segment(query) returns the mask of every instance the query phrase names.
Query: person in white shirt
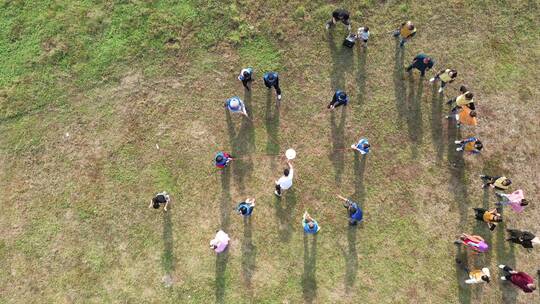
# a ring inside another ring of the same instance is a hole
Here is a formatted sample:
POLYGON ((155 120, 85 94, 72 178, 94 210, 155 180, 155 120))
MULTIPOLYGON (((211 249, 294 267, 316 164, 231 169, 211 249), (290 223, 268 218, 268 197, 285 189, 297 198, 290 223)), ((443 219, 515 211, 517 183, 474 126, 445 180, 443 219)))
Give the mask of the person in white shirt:
POLYGON ((284 170, 284 175, 278 179, 275 183, 276 184, 274 193, 278 196, 281 197, 282 193, 282 190, 286 190, 290 188, 292 186, 293 182, 293 173, 294 175, 293 167, 290 161, 290 159, 287 163, 289 168, 285 169, 284 170))
POLYGON ((361 41, 362 41, 362 45, 365 49, 367 47, 367 43, 369 38, 370 33, 369 32, 369 27, 365 26, 366 27, 360 27, 358 30, 357 35, 357 39, 361 41))

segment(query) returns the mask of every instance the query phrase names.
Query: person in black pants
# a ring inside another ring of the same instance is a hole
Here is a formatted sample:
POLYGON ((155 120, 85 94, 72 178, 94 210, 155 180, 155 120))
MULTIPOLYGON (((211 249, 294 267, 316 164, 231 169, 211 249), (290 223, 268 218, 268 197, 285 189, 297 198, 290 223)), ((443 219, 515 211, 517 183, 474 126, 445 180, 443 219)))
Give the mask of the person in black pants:
POLYGON ((273 87, 275 88, 278 100, 281 100, 281 90, 279 86, 279 80, 278 73, 274 72, 268 72, 264 74, 263 78, 265 86, 269 89, 273 87))
POLYGON ((433 68, 434 64, 435 63, 433 59, 425 54, 421 53, 414 57, 413 62, 406 68, 407 72, 410 72, 412 68, 418 69, 421 73, 422 78, 425 74, 426 70, 433 68))
POLYGON ((509 241, 513 243, 518 244, 527 249, 531 249, 536 245, 540 245, 540 239, 533 234, 533 233, 526 231, 522 231, 515 229, 507 229, 507 231, 510 235, 510 237, 505 241, 509 241))
POLYGON ((346 92, 338 90, 337 90, 334 95, 331 102, 330 103, 327 107, 327 108, 332 110, 337 107, 344 105, 347 105, 349 101, 349 97, 347 96, 346 92))
POLYGON ((334 25, 339 21, 346 25, 348 30, 350 31, 351 30, 350 15, 348 11, 343 9, 337 9, 333 11, 332 15, 332 19, 327 22, 326 25, 326 29, 328 29, 334 25))

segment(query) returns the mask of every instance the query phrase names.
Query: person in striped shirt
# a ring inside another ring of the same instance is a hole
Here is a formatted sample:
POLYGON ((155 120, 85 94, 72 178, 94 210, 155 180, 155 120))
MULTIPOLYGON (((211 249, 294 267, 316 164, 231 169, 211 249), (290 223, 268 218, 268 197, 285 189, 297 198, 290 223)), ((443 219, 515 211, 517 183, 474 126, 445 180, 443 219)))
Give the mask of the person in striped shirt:
POLYGON ((447 84, 453 82, 456 78, 458 74, 456 69, 445 69, 436 74, 434 77, 429 80, 432 84, 433 83, 437 80, 441 81, 440 87, 438 91, 440 93, 442 93, 444 89, 447 84))

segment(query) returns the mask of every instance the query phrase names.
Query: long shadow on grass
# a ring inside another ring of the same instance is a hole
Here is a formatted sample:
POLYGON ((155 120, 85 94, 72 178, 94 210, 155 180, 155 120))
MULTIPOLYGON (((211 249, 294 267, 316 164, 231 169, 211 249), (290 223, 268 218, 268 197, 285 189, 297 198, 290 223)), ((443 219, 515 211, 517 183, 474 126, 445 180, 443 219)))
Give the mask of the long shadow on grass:
POLYGON ((244 281, 246 290, 250 299, 253 299, 253 292, 251 283, 253 275, 255 271, 256 267, 256 248, 253 243, 252 238, 252 228, 251 217, 244 217, 244 238, 242 244, 242 274, 244 281))
POLYGON ((309 248, 309 239, 312 235, 304 234, 304 271, 302 279, 303 297, 305 303, 313 303, 317 296, 316 268, 317 244, 317 234, 313 235, 311 241, 311 248, 309 248))
POLYGON ((456 260, 462 261, 460 264, 456 263, 455 272, 456 270, 456 279, 458 284, 459 298, 459 303, 464 304, 471 304, 471 288, 465 282, 466 279, 468 279, 468 274, 466 270, 468 263, 468 256, 466 250, 463 249, 462 246, 457 247, 456 260))
MULTIPOLYGON (((516 267, 516 259, 514 251, 514 246, 509 244, 505 239, 506 224, 503 222, 498 225, 496 229, 496 241, 495 248, 497 256, 497 264, 501 264, 508 265, 511 267, 516 267)), ((500 287, 502 292, 502 303, 509 304, 516 303, 518 291, 513 284, 499 280, 500 287)), ((502 207, 500 212, 504 220, 504 210, 502 207)))
POLYGON ((361 155, 357 152, 354 152, 354 177, 355 192, 352 198, 365 210, 364 202, 365 198, 365 188, 363 179, 366 165, 367 158, 367 154, 361 155))
POLYGON ((437 164, 441 164, 443 157, 444 150, 443 135, 443 130, 442 121, 443 117, 442 110, 442 94, 437 93, 437 86, 433 85, 432 88, 431 114, 431 129, 432 141, 435 147, 437 155, 437 164))
POLYGON ((175 259, 173 250, 174 248, 174 241, 172 223, 171 218, 170 211, 168 212, 163 212, 163 232, 162 236, 163 240, 164 248, 162 256, 162 266, 165 273, 164 279, 166 286, 172 284, 172 280, 171 276, 175 270, 175 259))
POLYGON ((423 92, 423 82, 424 78, 420 77, 417 81, 416 88, 415 85, 415 81, 412 73, 409 77, 409 88, 407 96, 407 105, 406 116, 407 126, 410 142, 411 140, 411 148, 412 156, 415 160, 418 156, 418 148, 422 143, 423 132, 422 121, 421 100, 423 92))
MULTIPOLYGON (((448 142, 447 157, 449 164, 449 169, 451 173, 449 185, 449 191, 454 194, 454 202, 457 206, 459 215, 459 227, 466 227, 468 218, 468 214, 472 214, 472 209, 469 209, 470 205, 467 187, 467 182, 465 178, 463 152, 456 151, 456 146, 454 142, 456 139, 460 139, 461 134, 453 121, 448 121, 448 127, 447 140, 448 142)), ((467 277, 466 273, 461 266, 468 266, 467 253, 461 246, 458 246, 458 250, 456 258, 461 260, 463 264, 456 266, 456 278, 458 281, 458 290, 460 303, 465 304, 471 303, 471 293, 470 286, 466 286, 464 282, 467 277)))
POLYGON ((340 125, 336 124, 336 114, 333 110, 330 116, 332 148, 329 155, 329 159, 332 161, 335 171, 335 180, 337 184, 341 183, 341 178, 344 168, 344 157, 345 149, 344 132, 346 117, 347 112, 345 106, 341 106, 341 116, 339 124, 340 125))
POLYGON ((367 77, 366 72, 366 64, 368 52, 367 48, 361 47, 359 51, 356 80, 357 84, 357 108, 355 112, 361 113, 362 107, 365 103, 366 99, 366 81, 367 77))
POLYGON ((398 114, 398 124, 400 127, 404 116, 406 116, 407 112, 406 105, 406 88, 404 80, 404 54, 403 49, 399 47, 399 42, 396 42, 395 51, 394 62, 395 62, 393 75, 395 96, 396 107, 398 114))
MULTIPOLYGON (((266 98, 265 115, 265 124, 267 136, 266 154, 279 154, 280 148, 278 136, 279 132, 280 116, 279 108, 275 107, 272 107, 272 94, 271 90, 267 90, 266 98)), ((271 156, 269 159, 271 169, 275 170, 277 165, 276 158, 271 156)))
MULTIPOLYGON (((226 111, 226 117, 230 142, 232 149, 232 156, 238 159, 232 163, 232 173, 236 181, 240 194, 245 195, 245 181, 249 179, 251 173, 253 168, 253 162, 251 158, 251 154, 254 150, 255 146, 255 132, 253 122, 248 118, 237 116, 236 119, 242 119, 241 125, 237 131, 236 129, 229 111, 226 111)), ((244 101, 248 110, 248 114, 252 118, 251 105, 251 94, 247 92, 244 101)))
POLYGON ((281 241, 286 242, 290 240, 293 229, 292 224, 293 219, 294 219, 297 202, 296 192, 294 186, 289 189, 284 191, 282 197, 275 196, 274 201, 274 206, 276 217, 279 221, 279 225, 278 229, 280 238, 281 241))
MULTIPOLYGON (((230 187, 230 178, 231 174, 229 168, 222 171, 221 179, 222 187, 222 195, 220 205, 220 226, 223 231, 228 232, 230 224, 230 204, 231 200, 230 187)), ((228 249, 226 251, 217 255, 215 269, 216 269, 215 278, 215 293, 216 303, 224 303, 225 290, 227 289, 225 274, 228 262, 228 249)))
POLYGON ((337 45, 334 36, 334 31, 329 31, 327 35, 329 49, 330 49, 332 60, 333 62, 331 76, 331 84, 332 90, 345 90, 345 73, 350 71, 353 66, 353 49, 342 46, 341 44, 337 45))

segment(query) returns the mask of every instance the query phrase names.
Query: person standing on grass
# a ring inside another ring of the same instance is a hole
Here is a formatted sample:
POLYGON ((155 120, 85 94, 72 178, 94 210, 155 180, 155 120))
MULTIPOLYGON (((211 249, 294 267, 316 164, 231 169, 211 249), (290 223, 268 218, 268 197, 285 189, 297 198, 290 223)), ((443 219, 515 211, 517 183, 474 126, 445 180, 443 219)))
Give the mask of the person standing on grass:
POLYGON ((159 209, 161 204, 164 204, 164 211, 167 211, 167 207, 168 207, 171 201, 170 197, 166 191, 158 193, 151 199, 150 204, 148 207, 149 208, 159 209))
POLYGON ((406 21, 408 22, 403 22, 393 33, 393 37, 399 38, 400 42, 400 47, 403 47, 407 41, 409 41, 416 33, 416 29, 414 25, 411 21, 406 21))
POLYGON ((282 195, 282 191, 288 189, 292 186, 293 182, 294 170, 290 160, 287 161, 288 167, 289 168, 284 169, 284 175, 278 179, 275 183, 275 189, 274 193, 279 197, 283 196, 282 195))
POLYGON ((510 238, 506 239, 506 241, 509 241, 513 243, 523 245, 521 246, 527 249, 531 249, 536 245, 540 245, 540 238, 536 236, 532 233, 527 231, 523 231, 515 229, 507 229, 507 231, 510 235, 510 238))
POLYGON ((281 90, 279 86, 279 80, 278 73, 274 72, 268 72, 264 74, 263 78, 265 86, 270 90, 273 86, 274 87, 276 91, 278 101, 282 100, 281 99, 281 90))
POLYGON ((510 206, 514 212, 519 213, 521 213, 525 208, 525 207, 529 205, 529 201, 528 200, 524 198, 523 190, 520 189, 510 194, 499 193, 495 193, 496 195, 500 200, 500 201, 496 203, 497 205, 504 206, 510 206))
POLYGON ((503 221, 502 216, 498 211, 496 208, 489 210, 488 210, 481 208, 472 208, 475 212, 475 219, 486 223, 491 231, 493 231, 496 227, 496 223, 499 223, 503 221))
POLYGON ((303 228, 305 233, 310 234, 316 234, 320 229, 319 225, 318 225, 317 221, 310 216, 307 211, 305 211, 302 221, 303 228))
POLYGON ((464 106, 460 108, 462 109, 456 109, 457 113, 456 115, 454 111, 451 115, 447 115, 446 118, 449 119, 455 119, 456 121, 456 128, 460 128, 462 124, 469 126, 477 126, 478 123, 477 118, 477 112, 473 110, 471 110, 468 106, 464 106))
POLYGON ((499 190, 508 190, 510 186, 512 183, 512 181, 504 176, 497 176, 479 175, 483 182, 482 188, 490 187, 499 190))
POLYGON ((215 166, 221 169, 227 167, 230 162, 230 161, 234 160, 231 155, 225 152, 221 151, 217 153, 214 159, 215 166))
POLYGON ((349 18, 350 18, 350 14, 347 10, 343 9, 337 9, 332 12, 332 19, 331 19, 327 22, 325 26, 327 30, 331 27, 333 26, 339 21, 346 25, 349 32, 351 29, 351 24, 349 18))
POLYGON ((534 280, 531 276, 524 272, 519 272, 514 270, 508 266, 501 264, 498 267, 508 274, 500 278, 504 281, 511 281, 514 285, 518 287, 526 293, 533 293, 536 289, 536 285, 534 284, 534 280))
POLYGON ((367 48, 369 37, 370 36, 369 27, 365 26, 363 27, 358 28, 357 35, 356 34, 357 39, 361 41, 364 48, 367 48))
POLYGON ((475 110, 474 98, 474 94, 468 90, 465 86, 461 86, 460 89, 460 95, 447 101, 447 104, 451 104, 455 103, 456 105, 452 108, 452 112, 461 107, 466 106, 470 108, 471 110, 475 110))
POLYGON ((228 234, 221 230, 218 230, 214 239, 210 241, 210 248, 212 248, 216 253, 220 253, 224 251, 227 247, 230 240, 228 234))
POLYGON ((489 247, 489 246, 482 237, 481 237, 477 235, 470 235, 463 233, 459 236, 458 240, 454 241, 455 244, 462 244, 467 248, 472 250, 477 253, 483 253, 488 251, 489 247))
POLYGON ((255 199, 253 198, 248 198, 243 202, 239 203, 239 204, 236 209, 237 213, 245 217, 249 217, 252 213, 255 206, 255 199))
POLYGON ((434 77, 429 80, 432 84, 433 83, 437 80, 441 81, 440 87, 438 91, 440 93, 442 93, 445 87, 448 83, 452 83, 456 78, 458 74, 456 70, 454 69, 445 69, 436 74, 435 77, 434 77))
POLYGON ((422 77, 426 76, 425 75, 425 72, 430 69, 434 66, 435 62, 432 58, 425 54, 421 53, 414 57, 414 58, 412 62, 406 69, 407 72, 409 72, 414 68, 420 71, 422 77))
POLYGON ((455 141, 455 143, 458 147, 457 146, 456 151, 462 151, 467 152, 472 154, 476 154, 480 153, 483 148, 483 145, 481 141, 475 137, 471 137, 460 141, 455 141))
POLYGON ((249 67, 242 69, 238 77, 238 80, 240 80, 245 88, 246 89, 249 91, 250 91, 251 84, 253 81, 253 68, 249 67))
POLYGON ((225 105, 230 112, 235 113, 240 113, 245 116, 249 118, 247 112, 245 105, 241 99, 237 96, 234 96, 226 100, 225 105))
POLYGON ((370 149, 370 145, 367 139, 365 138, 361 138, 357 144, 355 144, 351 145, 351 148, 358 151, 363 155, 369 153, 370 149))
POLYGON ((344 201, 344 202, 343 206, 347 209, 348 212, 349 222, 350 225, 356 225, 363 220, 363 213, 362 209, 358 206, 359 205, 351 200, 339 195, 337 195, 340 199, 344 201))
POLYGON ((328 106, 327 107, 328 109, 333 110, 333 109, 343 105, 347 105, 349 101, 349 98, 345 91, 337 90, 333 96, 332 100, 328 106))

